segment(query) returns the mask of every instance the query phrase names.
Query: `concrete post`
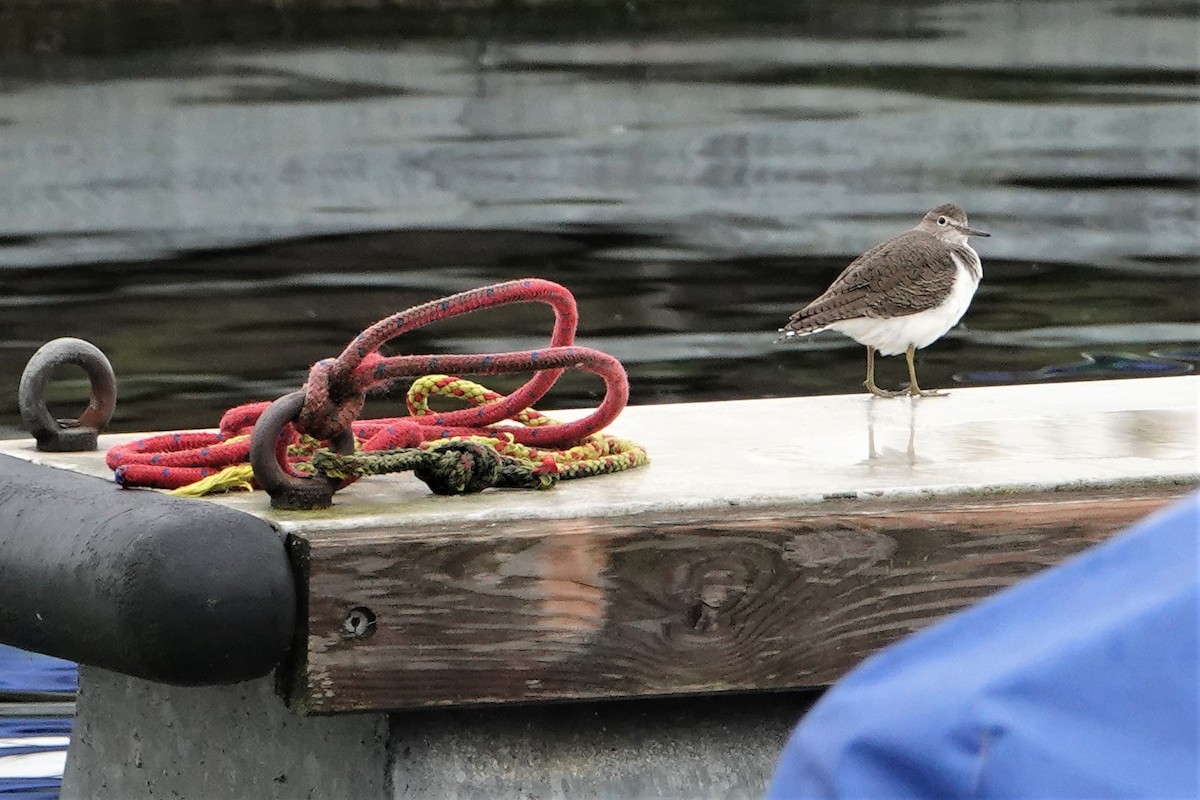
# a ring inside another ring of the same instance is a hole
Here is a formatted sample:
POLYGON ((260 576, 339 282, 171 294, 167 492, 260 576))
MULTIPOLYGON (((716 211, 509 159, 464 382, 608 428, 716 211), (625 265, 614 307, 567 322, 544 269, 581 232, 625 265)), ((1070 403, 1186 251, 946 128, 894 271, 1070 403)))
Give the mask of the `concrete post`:
POLYGON ((339 800, 385 800, 390 797, 387 787, 387 717, 382 713, 306 719, 290 712, 274 693, 271 678, 220 687, 177 687, 154 683, 95 668, 81 667, 76 721, 63 782, 62 800, 157 800, 161 798, 207 800, 339 800))
POLYGON ((393 715, 389 747, 393 796, 397 800, 680 800, 761 798, 790 730, 817 696, 815 692, 689 698, 412 713, 393 715))
POLYGON ((515 800, 760 798, 790 729, 812 701, 814 694, 796 693, 413 712, 301 717, 286 709, 267 678, 226 687, 173 687, 84 666, 80 671, 78 711, 62 792, 62 800, 426 800, 515 800))

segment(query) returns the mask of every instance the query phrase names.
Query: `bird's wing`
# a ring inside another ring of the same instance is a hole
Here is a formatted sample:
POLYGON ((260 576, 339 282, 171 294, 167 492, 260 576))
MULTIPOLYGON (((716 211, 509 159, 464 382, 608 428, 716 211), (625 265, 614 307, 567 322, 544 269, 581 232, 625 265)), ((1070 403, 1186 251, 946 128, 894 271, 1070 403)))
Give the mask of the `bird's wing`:
POLYGON ((957 267, 945 245, 927 233, 911 230, 876 246, 853 261, 822 295, 792 315, 785 329, 800 332, 811 332, 837 321, 857 318, 903 316, 934 308, 946 299, 952 289, 957 267))

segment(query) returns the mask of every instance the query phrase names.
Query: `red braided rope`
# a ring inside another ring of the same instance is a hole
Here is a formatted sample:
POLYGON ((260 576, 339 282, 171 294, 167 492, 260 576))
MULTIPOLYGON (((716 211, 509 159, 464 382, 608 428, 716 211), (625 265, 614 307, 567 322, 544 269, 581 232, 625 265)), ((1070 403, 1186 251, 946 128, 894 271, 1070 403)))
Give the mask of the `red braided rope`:
MULTIPOLYGON (((412 447, 433 439, 486 434, 488 426, 510 419, 542 398, 566 368, 579 368, 603 378, 607 393, 593 413, 574 421, 546 427, 504 427, 517 443, 544 448, 564 448, 600 430, 612 422, 628 402, 628 379, 619 361, 603 352, 573 344, 578 320, 576 302, 568 290, 553 282, 530 278, 483 287, 419 305, 375 323, 355 338, 336 359, 323 359, 312 366, 305 388, 305 402, 290 439, 296 445, 302 433, 326 442, 350 428, 365 451, 412 447), (520 302, 540 302, 552 306, 556 320, 548 348, 492 354, 380 356, 377 349, 398 336, 437 321, 485 309, 520 302), (483 406, 430 415, 356 421, 369 391, 389 386, 400 379, 441 372, 482 375, 533 371, 532 378, 515 391, 483 406)), ((269 404, 259 402, 232 408, 221 419, 219 433, 175 433, 152 437, 111 448, 106 461, 122 485, 173 489, 187 485, 248 459, 249 439, 242 439, 269 404)))

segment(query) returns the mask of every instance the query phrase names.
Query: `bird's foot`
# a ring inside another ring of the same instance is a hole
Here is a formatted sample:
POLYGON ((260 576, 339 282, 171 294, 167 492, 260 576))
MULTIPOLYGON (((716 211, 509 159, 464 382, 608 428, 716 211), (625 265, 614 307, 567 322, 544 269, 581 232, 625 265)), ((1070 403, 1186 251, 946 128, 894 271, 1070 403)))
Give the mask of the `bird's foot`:
POLYGON ((883 398, 894 398, 906 393, 904 389, 895 391, 882 389, 872 382, 873 381, 864 381, 864 386, 874 395, 883 398))
POLYGON ((910 384, 905 384, 897 394, 908 394, 914 397, 944 397, 950 393, 935 389, 922 389, 918 386, 910 384))

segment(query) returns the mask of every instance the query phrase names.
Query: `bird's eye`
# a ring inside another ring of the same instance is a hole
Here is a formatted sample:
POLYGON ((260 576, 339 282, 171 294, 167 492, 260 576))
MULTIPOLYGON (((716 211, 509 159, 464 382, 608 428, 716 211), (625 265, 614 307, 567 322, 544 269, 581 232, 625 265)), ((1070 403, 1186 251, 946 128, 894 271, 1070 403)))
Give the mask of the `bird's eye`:
POLYGON ((945 217, 943 216, 938 218, 937 223, 939 225, 945 225, 947 221, 945 217))

